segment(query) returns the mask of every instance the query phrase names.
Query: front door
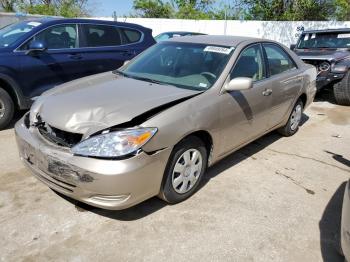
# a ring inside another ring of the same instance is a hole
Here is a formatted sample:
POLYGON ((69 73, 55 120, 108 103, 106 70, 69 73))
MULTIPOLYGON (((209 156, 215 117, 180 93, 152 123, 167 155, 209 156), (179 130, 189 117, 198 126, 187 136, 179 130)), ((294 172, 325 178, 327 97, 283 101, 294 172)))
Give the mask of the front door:
POLYGON ((43 92, 53 87, 68 81, 78 78, 82 76, 82 69, 83 65, 82 60, 83 59, 79 51, 77 32, 77 24, 63 24, 54 26, 53 26, 39 33, 31 39, 18 50, 18 54, 20 63, 20 72, 18 76, 20 82, 25 84, 24 92, 27 97, 32 97, 40 95, 43 92), (39 53, 26 54, 32 41, 41 41, 47 46, 47 50, 39 53))
POLYGON ((270 86, 266 78, 266 73, 263 52, 260 44, 255 44, 248 47, 242 51, 230 75, 230 79, 241 77, 248 77, 253 79, 253 88, 241 91, 225 92, 221 95, 221 122, 222 129, 221 133, 223 154, 229 153, 243 143, 250 141, 266 131, 269 127, 268 122, 270 109, 272 100, 270 94, 270 86))

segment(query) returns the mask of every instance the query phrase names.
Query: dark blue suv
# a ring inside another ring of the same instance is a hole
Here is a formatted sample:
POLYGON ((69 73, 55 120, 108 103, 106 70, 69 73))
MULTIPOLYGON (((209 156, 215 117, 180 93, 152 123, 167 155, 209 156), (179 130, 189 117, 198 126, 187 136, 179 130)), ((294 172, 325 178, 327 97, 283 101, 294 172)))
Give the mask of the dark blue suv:
POLYGON ((121 66, 125 61, 129 60, 156 42, 152 36, 152 30, 135 24, 85 19, 46 19, 19 22, 0 29, 0 130, 8 125, 11 120, 16 109, 28 109, 32 102, 31 98, 38 96, 43 92, 62 83, 89 75, 112 70, 121 66))

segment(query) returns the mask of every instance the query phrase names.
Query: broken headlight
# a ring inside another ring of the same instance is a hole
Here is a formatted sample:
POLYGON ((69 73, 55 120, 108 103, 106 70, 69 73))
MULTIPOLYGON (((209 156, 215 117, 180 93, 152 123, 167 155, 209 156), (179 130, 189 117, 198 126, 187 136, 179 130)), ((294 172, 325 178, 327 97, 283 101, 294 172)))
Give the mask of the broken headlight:
POLYGON ((151 139, 157 131, 157 128, 138 128, 136 129, 128 129, 120 131, 115 131, 107 133, 103 133, 89 138, 81 142, 72 148, 72 153, 76 155, 83 156, 97 157, 106 158, 113 158, 127 155, 133 153, 139 149, 151 139))

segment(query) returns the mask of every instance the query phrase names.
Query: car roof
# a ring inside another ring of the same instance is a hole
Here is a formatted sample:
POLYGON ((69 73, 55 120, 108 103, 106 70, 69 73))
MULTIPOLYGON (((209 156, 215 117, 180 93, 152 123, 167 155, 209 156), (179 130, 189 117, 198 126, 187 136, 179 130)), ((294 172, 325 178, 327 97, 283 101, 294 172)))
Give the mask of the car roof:
POLYGON ((305 30, 303 33, 303 34, 308 33, 322 33, 331 32, 329 33, 334 32, 334 33, 341 32, 349 32, 350 34, 350 28, 336 28, 332 29, 328 29, 312 30, 305 30))
POLYGON ((214 45, 218 45, 234 47, 245 41, 256 42, 260 42, 265 41, 267 40, 257 38, 238 36, 234 36, 212 35, 197 35, 195 36, 187 36, 176 38, 172 38, 165 41, 168 42, 173 42, 194 43, 203 44, 214 45))
POLYGON ((129 27, 143 29, 149 29, 147 28, 137 24, 122 22, 103 20, 93 19, 73 18, 69 18, 49 17, 44 17, 42 18, 26 20, 28 22, 33 21, 37 21, 42 23, 43 24, 47 25, 51 25, 63 23, 87 23, 94 24, 111 25, 129 27))
POLYGON ((204 33, 197 32, 185 31, 170 31, 161 33, 162 34, 206 34, 204 33))

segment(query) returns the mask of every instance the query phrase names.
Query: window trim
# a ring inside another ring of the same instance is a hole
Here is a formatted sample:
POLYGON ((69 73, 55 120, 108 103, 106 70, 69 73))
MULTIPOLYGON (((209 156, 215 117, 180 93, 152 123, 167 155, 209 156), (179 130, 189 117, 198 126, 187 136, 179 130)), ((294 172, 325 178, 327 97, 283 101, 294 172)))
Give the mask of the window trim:
POLYGON ((29 51, 27 50, 20 50, 21 48, 38 35, 48 29, 59 26, 75 25, 76 31, 76 40, 78 44, 78 47, 71 48, 49 49, 47 50, 50 51, 54 51, 71 50, 80 49, 79 44, 79 36, 78 23, 63 23, 59 24, 55 24, 44 28, 39 31, 33 35, 31 36, 19 45, 13 52, 20 52, 18 53, 29 51))
MULTIPOLYGON (((81 25, 92 25, 105 26, 116 27, 120 29, 128 29, 132 30, 137 31, 141 34, 139 41, 127 44, 116 45, 110 46, 106 46, 88 47, 78 47, 81 49, 89 49, 108 48, 114 48, 121 47, 138 44, 144 41, 144 33, 141 31, 137 29, 125 26, 111 25, 107 24, 93 23, 78 23, 79 27, 79 30, 81 30, 81 25)), ((84 37, 85 39, 85 36, 84 37)), ((79 43, 80 45, 80 42, 79 43)))
POLYGON ((242 55, 242 53, 246 51, 247 49, 253 47, 251 46, 259 45, 259 48, 261 52, 262 58, 263 67, 264 75, 265 77, 261 79, 253 81, 253 85, 256 83, 258 83, 265 80, 269 78, 267 68, 267 62, 264 54, 264 50, 261 42, 255 42, 257 43, 252 43, 244 47, 239 54, 236 60, 228 74, 227 78, 231 81, 231 74, 233 71, 242 55))
POLYGON ((299 68, 297 64, 287 51, 281 46, 275 43, 271 42, 264 42, 260 43, 262 44, 263 51, 266 62, 266 66, 267 72, 266 70, 267 78, 278 76, 287 72, 292 72, 290 71, 298 70, 299 68), (271 45, 276 47, 282 50, 287 56, 293 64, 294 66, 294 68, 290 69, 287 70, 277 74, 271 75, 270 72, 270 66, 268 60, 267 53, 265 47, 267 45, 271 45))
POLYGON ((56 51, 69 50, 88 49, 109 48, 123 47, 126 46, 138 44, 144 41, 144 32, 135 28, 130 27, 126 26, 112 25, 109 24, 97 23, 81 22, 79 23, 59 23, 52 25, 46 27, 35 33, 25 40, 14 49, 13 52, 18 53, 23 53, 27 51, 28 50, 20 50, 20 48, 33 38, 38 34, 39 34, 45 30, 55 26, 64 25, 76 25, 77 29, 77 35, 79 46, 75 48, 52 49, 49 49, 49 51, 56 51), (139 41, 137 42, 122 45, 114 46, 109 46, 89 47, 80 47, 80 33, 79 31, 80 25, 86 25, 84 24, 91 25, 99 25, 112 26, 127 29, 135 30, 141 33, 141 37, 139 41))

